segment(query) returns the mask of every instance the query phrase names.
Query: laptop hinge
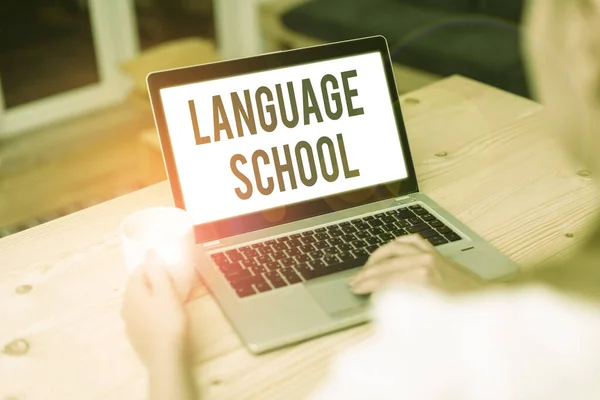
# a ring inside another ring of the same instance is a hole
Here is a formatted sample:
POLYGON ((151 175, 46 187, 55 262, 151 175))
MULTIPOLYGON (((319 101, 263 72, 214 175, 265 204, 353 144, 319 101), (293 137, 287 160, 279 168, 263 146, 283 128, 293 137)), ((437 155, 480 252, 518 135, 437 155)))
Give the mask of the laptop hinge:
POLYGON ((219 240, 216 240, 208 242, 202 244, 203 246, 203 247, 207 248, 214 247, 222 245, 221 244, 219 240))

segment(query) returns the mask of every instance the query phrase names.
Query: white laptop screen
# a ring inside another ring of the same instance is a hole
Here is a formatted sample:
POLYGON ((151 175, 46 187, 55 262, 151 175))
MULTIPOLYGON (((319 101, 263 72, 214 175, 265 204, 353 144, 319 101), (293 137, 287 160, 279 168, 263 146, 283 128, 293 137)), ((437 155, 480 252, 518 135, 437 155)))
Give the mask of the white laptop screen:
POLYGON ((160 89, 167 127, 185 206, 198 225, 404 179, 407 173, 381 54, 374 52, 160 89))

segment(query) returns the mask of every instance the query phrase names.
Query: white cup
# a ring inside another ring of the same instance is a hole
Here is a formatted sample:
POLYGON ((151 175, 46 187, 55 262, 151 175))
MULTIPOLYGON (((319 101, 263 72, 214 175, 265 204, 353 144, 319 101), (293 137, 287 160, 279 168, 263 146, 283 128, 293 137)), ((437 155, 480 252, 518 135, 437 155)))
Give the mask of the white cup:
POLYGON ((120 231, 122 244, 127 272, 131 273, 146 261, 150 252, 154 252, 161 262, 168 270, 175 286, 181 298, 185 300, 190 292, 195 278, 194 263, 194 248, 195 244, 193 223, 187 212, 181 209, 173 207, 151 207, 133 213, 126 217, 121 224, 120 231))

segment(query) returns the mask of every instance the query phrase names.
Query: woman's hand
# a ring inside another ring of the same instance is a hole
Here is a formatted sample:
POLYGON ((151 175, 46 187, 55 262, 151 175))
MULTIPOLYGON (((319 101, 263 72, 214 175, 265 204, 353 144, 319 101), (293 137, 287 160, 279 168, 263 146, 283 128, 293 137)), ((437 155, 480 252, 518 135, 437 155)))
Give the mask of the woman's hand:
POLYGON ((376 250, 371 256, 366 264, 358 274, 351 279, 350 286, 355 294, 367 294, 391 286, 409 283, 415 283, 452 292, 463 291, 480 287, 481 283, 480 279, 457 264, 439 254, 431 244, 416 234, 400 237, 376 250))
POLYGON ((180 362, 186 349, 188 325, 187 318, 182 304, 168 272, 160 262, 156 255, 151 254, 144 264, 134 271, 130 277, 124 298, 122 313, 130 341, 140 358, 149 369, 156 368, 160 369, 162 365, 180 362))

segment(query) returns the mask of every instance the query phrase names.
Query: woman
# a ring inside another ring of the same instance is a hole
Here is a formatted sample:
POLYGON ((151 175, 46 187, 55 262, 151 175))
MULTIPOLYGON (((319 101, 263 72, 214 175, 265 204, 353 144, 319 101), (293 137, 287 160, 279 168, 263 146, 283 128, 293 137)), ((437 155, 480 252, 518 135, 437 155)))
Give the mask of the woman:
MULTIPOLYGON (((599 222, 596 229, 577 255, 560 264, 543 266, 519 277, 509 285, 486 287, 437 253, 433 247, 418 237, 402 237, 378 250, 350 284, 356 293, 374 293, 375 332, 371 338, 341 355, 334 364, 331 375, 313 396, 318 399, 387 398, 448 399, 586 399, 600 396, 600 318, 600 307, 592 301, 600 289, 600 226, 599 222)), ((550 125, 566 150, 580 161, 582 149, 600 149, 600 0, 530 0, 526 12, 526 51, 533 88, 548 111, 550 125)), ((149 265, 131 278, 124 304, 124 315, 132 343, 149 369, 152 399, 191 399, 196 395, 186 358, 186 317, 165 271, 155 265, 149 265), (160 310, 160 314, 140 312, 147 309, 160 310)), ((600 172, 600 156, 585 160, 594 174, 600 172)))

